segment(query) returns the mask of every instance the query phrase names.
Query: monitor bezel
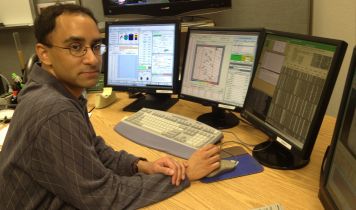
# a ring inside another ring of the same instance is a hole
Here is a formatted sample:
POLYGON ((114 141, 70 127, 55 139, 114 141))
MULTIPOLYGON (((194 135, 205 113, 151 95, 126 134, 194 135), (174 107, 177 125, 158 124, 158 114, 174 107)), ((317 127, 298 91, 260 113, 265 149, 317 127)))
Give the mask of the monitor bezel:
POLYGON ((352 88, 353 80, 356 74, 356 46, 354 46, 349 68, 346 78, 342 96, 338 113, 333 134, 330 145, 327 149, 324 156, 323 161, 321 168, 319 192, 318 196, 324 206, 325 209, 338 209, 331 195, 327 189, 326 186, 328 182, 331 166, 335 151, 337 143, 341 138, 343 122, 345 117, 347 113, 347 108, 350 103, 351 92, 352 88))
POLYGON ((185 49, 185 54, 182 67, 182 73, 180 83, 179 98, 182 99, 202 104, 202 105, 207 106, 215 107, 227 110, 232 111, 240 112, 244 106, 238 106, 231 104, 219 102, 215 101, 194 96, 183 94, 181 90, 183 85, 183 80, 185 72, 186 59, 185 58, 189 49, 188 50, 189 40, 190 35, 192 32, 207 31, 212 32, 216 31, 221 32, 225 31, 228 32, 235 32, 249 34, 254 34, 258 35, 257 47, 256 52, 254 64, 252 71, 251 78, 254 73, 255 67, 260 55, 260 49, 265 31, 263 28, 234 28, 214 27, 190 27, 188 29, 186 42, 185 49), (234 107, 234 109, 230 108, 234 107))
POLYGON ((159 3, 136 5, 115 6, 111 6, 110 0, 102 0, 104 15, 107 16, 112 16, 126 14, 146 15, 158 17, 163 16, 175 16, 195 11, 200 11, 203 9, 210 9, 215 8, 224 9, 228 9, 232 7, 232 0, 211 0, 191 1, 187 2, 183 1, 164 3, 159 3))
MULTIPOLYGON (((321 94, 321 98, 318 104, 317 110, 311 124, 311 129, 310 129, 304 144, 301 149, 291 141, 290 142, 280 130, 274 129, 270 126, 264 120, 260 119, 255 115, 251 113, 246 111, 246 103, 244 104, 243 111, 241 116, 246 119, 252 123, 257 127, 268 135, 274 143, 281 145, 283 148, 287 149, 284 145, 276 140, 277 137, 281 137, 292 147, 289 149, 293 155, 295 155, 303 160, 309 161, 310 156, 317 138, 331 95, 345 54, 347 47, 347 43, 341 40, 334 39, 309 35, 305 34, 300 34, 280 31, 274 30, 266 30, 265 39, 262 44, 260 57, 262 56, 262 52, 265 40, 270 35, 284 36, 290 38, 301 39, 314 42, 319 42, 336 46, 334 57, 337 58, 332 61, 328 75, 326 79, 326 83, 323 90, 321 94)), ((248 100, 249 94, 252 89, 253 77, 254 79, 259 64, 255 65, 254 75, 253 73, 247 94, 245 102, 248 100)))
POLYGON ((107 52, 104 56, 104 84, 108 87, 112 87, 114 91, 119 91, 138 92, 150 94, 169 94, 167 95, 177 94, 179 90, 179 54, 180 48, 179 50, 180 30, 180 22, 176 20, 156 20, 150 19, 148 20, 122 21, 110 21, 106 22, 105 29, 105 33, 106 35, 104 41, 107 46, 107 52), (174 53, 174 59, 172 81, 172 86, 131 86, 116 84, 108 84, 108 59, 110 47, 108 43, 108 35, 109 27, 112 26, 138 25, 161 25, 164 24, 171 24, 175 25, 175 30, 174 53))

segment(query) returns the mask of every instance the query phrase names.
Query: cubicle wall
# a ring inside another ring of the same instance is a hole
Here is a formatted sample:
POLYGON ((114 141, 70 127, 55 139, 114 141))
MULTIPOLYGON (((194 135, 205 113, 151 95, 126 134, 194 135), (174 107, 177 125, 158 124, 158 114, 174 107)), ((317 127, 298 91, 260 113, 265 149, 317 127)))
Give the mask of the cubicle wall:
MULTIPOLYGON (((265 27, 271 29, 298 33, 309 34, 311 26, 311 20, 312 0, 238 0, 232 0, 232 9, 203 16, 214 20, 217 26, 236 27, 265 27)), ((85 0, 81 0, 82 4, 83 5, 93 10, 98 20, 103 21, 105 20, 103 10, 96 9, 102 7, 101 1, 85 0)))
MULTIPOLYGON (((264 27, 272 29, 306 34, 310 32, 311 8, 311 0, 233 0, 233 5, 232 9, 214 14, 204 16, 213 19, 218 26, 235 27, 264 27)), ((12 71, 20 74, 20 66, 18 60, 12 35, 13 32, 19 32, 24 50, 26 60, 34 51, 35 40, 32 27, 24 27, 0 28, 0 72, 4 74, 9 78, 12 71)), ((30 9, 28 2, 30 0, 16 0, 16 4, 14 0, 1 0, 1 5, 7 4, 0 7, 0 13, 11 10, 16 11, 30 9), (22 4, 18 2, 27 2, 22 4)), ((89 8, 93 11, 100 23, 105 21, 103 13, 101 0, 81 0, 81 4, 89 8)), ((15 19, 13 20, 19 24, 23 22, 33 22, 32 17, 28 16, 29 20, 15 19)), ((12 20, 14 16, 6 16, 12 20)))
POLYGON ((237 27, 263 27, 271 29, 307 34, 310 34, 311 22, 312 0, 233 0, 232 9, 219 13, 206 16, 215 20, 216 24, 220 26, 237 27))

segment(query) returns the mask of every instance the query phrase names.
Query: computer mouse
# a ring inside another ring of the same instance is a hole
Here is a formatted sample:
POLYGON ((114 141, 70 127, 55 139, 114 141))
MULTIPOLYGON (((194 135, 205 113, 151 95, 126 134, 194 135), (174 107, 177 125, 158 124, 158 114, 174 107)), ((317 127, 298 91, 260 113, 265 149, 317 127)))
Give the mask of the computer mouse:
POLYGON ((209 177, 209 178, 228 172, 234 170, 238 163, 238 161, 236 160, 228 160, 222 159, 220 162, 220 167, 209 174, 205 177, 209 177))

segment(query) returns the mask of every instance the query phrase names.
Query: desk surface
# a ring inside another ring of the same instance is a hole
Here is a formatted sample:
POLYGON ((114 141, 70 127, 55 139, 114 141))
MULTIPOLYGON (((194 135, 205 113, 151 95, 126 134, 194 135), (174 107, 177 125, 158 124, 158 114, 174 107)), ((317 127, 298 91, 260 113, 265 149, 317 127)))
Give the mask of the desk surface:
MULTIPOLYGON (((288 171, 271 169, 266 167, 262 173, 255 174, 207 184, 198 181, 192 182, 191 187, 176 195, 168 199, 148 207, 146 209, 246 209, 250 209, 272 204, 277 203, 281 204, 286 210, 308 209, 312 210, 323 209, 322 205, 318 198, 320 167, 325 150, 330 143, 335 122, 335 118, 326 116, 324 120, 311 156, 311 161, 307 166, 301 169, 288 171)), ((118 93, 118 101, 107 108, 101 109, 94 109, 91 120, 98 135, 102 136, 110 146, 117 150, 123 149, 138 156, 145 157, 150 160, 154 160, 167 154, 141 146, 126 139, 115 132, 112 128, 124 117, 132 114, 121 109, 135 99, 128 99, 126 94, 122 93, 118 93)), ((242 122, 239 125, 229 130, 235 133, 244 141, 251 144, 256 144, 266 140, 268 136, 257 130, 242 122)), ((194 119, 201 114, 210 111, 210 107, 205 107, 199 104, 181 100, 168 111, 190 117, 194 119)), ((224 141, 228 141, 235 140, 234 136, 228 133, 224 133, 224 141)), ((90 94, 88 106, 93 106, 94 102, 94 94, 90 94)))

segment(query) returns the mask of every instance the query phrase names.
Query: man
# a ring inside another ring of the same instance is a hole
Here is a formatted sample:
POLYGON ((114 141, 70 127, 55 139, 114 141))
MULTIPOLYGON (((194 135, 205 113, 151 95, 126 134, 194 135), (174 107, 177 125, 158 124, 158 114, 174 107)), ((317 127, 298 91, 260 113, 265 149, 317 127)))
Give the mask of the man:
POLYGON ((153 162, 149 162, 129 154, 124 151, 116 152, 105 144, 102 138, 96 135, 88 118, 85 99, 81 95, 83 90, 96 84, 101 64, 101 56, 105 51, 106 47, 101 42, 100 34, 95 19, 89 10, 75 5, 58 5, 47 8, 36 20, 34 25, 37 42, 35 49, 42 65, 35 65, 29 76, 29 81, 21 92, 18 98, 19 103, 11 122, 0 156, 0 209, 136 209, 157 202, 173 195, 188 187, 191 181, 199 179, 219 167, 219 147, 209 145, 195 152, 186 163, 180 163, 169 157, 164 157, 153 162))

